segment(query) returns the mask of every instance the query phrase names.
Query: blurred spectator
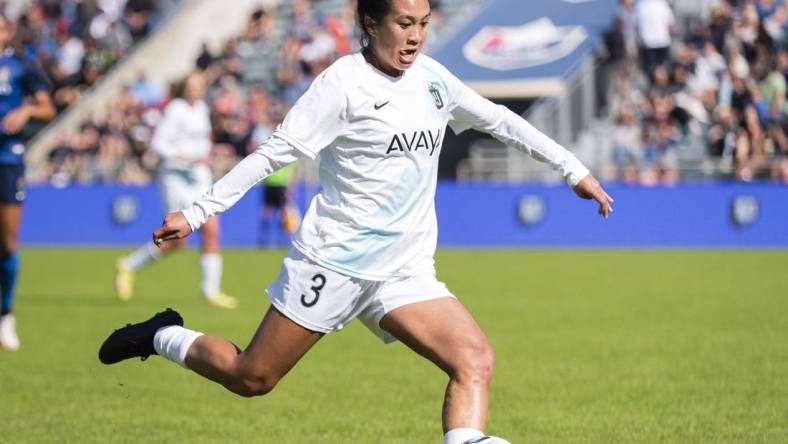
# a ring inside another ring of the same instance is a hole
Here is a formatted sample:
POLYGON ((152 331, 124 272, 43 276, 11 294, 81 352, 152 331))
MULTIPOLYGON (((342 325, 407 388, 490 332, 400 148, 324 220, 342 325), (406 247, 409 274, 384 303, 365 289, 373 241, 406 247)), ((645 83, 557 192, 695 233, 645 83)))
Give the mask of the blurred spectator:
POLYGON ((626 60, 631 61, 636 60, 638 53, 638 30, 637 17, 635 9, 635 0, 620 0, 619 8, 617 13, 616 22, 621 34, 621 38, 623 53, 626 60))
POLYGON ((678 179, 678 167, 675 149, 678 141, 678 129, 668 120, 663 120, 650 126, 647 130, 643 166, 640 175, 640 182, 646 185, 653 185, 659 183, 667 185, 676 183, 678 179))
MULTIPOLYGON (((672 183, 680 178, 682 158, 701 158, 701 164, 693 166, 704 176, 727 177, 743 181, 766 179, 785 181, 788 174, 786 159, 786 76, 788 72, 788 58, 784 31, 788 24, 785 3, 769 0, 713 1, 707 19, 694 18, 671 40, 674 18, 665 0, 639 0, 635 8, 643 59, 640 71, 619 64, 613 75, 606 109, 614 128, 612 164, 621 180, 645 183, 672 183), (642 162, 633 162, 634 135, 636 126, 642 129, 642 162)), ((616 28, 621 34, 630 2, 621 0, 616 28)))
POLYGON ((163 88, 157 83, 149 79, 143 72, 139 73, 137 78, 129 87, 129 91, 135 98, 138 102, 147 107, 154 107, 160 104, 165 99, 165 93, 163 88))
POLYGON ((215 59, 204 42, 201 48, 201 51, 196 61, 196 66, 199 70, 204 71, 208 69, 213 63, 215 59))
POLYGON ((618 179, 628 183, 636 183, 640 180, 638 174, 639 166, 643 160, 642 137, 642 129, 638 120, 635 114, 634 106, 629 102, 625 102, 622 106, 612 135, 613 143, 615 165, 618 172, 618 179))
POLYGON ((643 55, 643 68, 647 73, 651 73, 655 66, 663 64, 667 61, 671 39, 671 34, 674 23, 674 16, 666 0, 639 0, 636 5, 635 10, 636 21, 643 55))

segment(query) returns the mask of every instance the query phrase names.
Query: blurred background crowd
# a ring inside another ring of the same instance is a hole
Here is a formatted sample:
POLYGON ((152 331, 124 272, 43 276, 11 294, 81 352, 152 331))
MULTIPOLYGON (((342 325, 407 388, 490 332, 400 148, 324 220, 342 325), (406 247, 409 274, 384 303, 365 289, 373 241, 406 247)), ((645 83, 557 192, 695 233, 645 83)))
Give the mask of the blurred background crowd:
POLYGON ((667 0, 621 0, 613 31, 607 35, 608 56, 615 66, 608 89, 606 114, 613 126, 614 146, 612 164, 617 178, 630 183, 669 184, 696 174, 746 181, 758 179, 788 182, 788 141, 786 137, 786 76, 788 69, 786 50, 787 9, 781 0, 732 0, 703 2, 702 15, 677 24, 667 0), (693 167, 688 171, 680 171, 679 157, 698 161, 682 163, 693 167))
POLYGON ((58 111, 62 111, 79 99, 81 93, 97 81, 136 44, 146 37, 156 22, 158 12, 155 0, 101 0, 93 1, 71 0, 38 0, 28 4, 21 10, 8 5, 2 5, 6 15, 16 22, 16 39, 14 43, 14 50, 32 60, 36 60, 52 82, 52 95, 58 111))
MULTIPOLYGON (((227 40, 218 53, 212 53, 206 45, 193 66, 205 75, 208 85, 207 102, 210 107, 215 143, 212 160, 215 178, 224 173, 269 136, 288 110, 308 87, 314 78, 337 58, 359 48, 354 23, 355 3, 342 1, 342 8, 327 14, 320 1, 293 0, 291 12, 284 18, 262 7, 251 13, 244 27, 236 37, 227 40), (248 69, 261 56, 277 61, 256 70, 248 69), (271 38, 277 27, 288 29, 283 42, 276 42, 271 38)), ((59 108, 64 108, 107 69, 145 33, 155 18, 155 10, 147 0, 121 0, 60 2, 41 0, 29 6, 18 19, 20 24, 30 23, 30 16, 36 16, 36 27, 22 33, 31 36, 28 53, 34 54, 53 78, 59 108), (61 29, 63 44, 44 51, 42 40, 50 35, 50 29, 61 29)), ((74 183, 118 182, 128 184, 145 184, 155 178, 159 158, 149 147, 152 134, 176 85, 161 85, 148 79, 141 71, 136 80, 126 86, 110 106, 106 119, 85 121, 75 136, 60 136, 58 145, 50 153, 45 179, 58 187, 74 183)), ((434 0, 434 25, 438 26, 440 19, 440 4, 434 0)))
MULTIPOLYGON (((786 97, 788 9, 781 0, 702 0, 702 14, 678 23, 667 0, 622 0, 605 42, 606 54, 599 62, 611 67, 600 112, 611 127, 612 151, 602 162, 607 173, 601 176, 639 184, 669 184, 699 176, 736 179, 740 181, 769 180, 788 182, 788 140, 786 136, 786 97)), ((336 58, 358 49, 353 0, 292 0, 285 15, 277 8, 259 8, 250 14, 243 28, 216 53, 205 46, 193 66, 208 78, 207 102, 211 108, 215 146, 213 155, 215 174, 222 174, 267 137, 314 78, 336 58)), ((167 17, 161 2, 153 0, 35 0, 16 10, 3 4, 6 14, 18 24, 16 48, 38 62, 52 80, 54 100, 59 111, 65 110, 167 17)), ((150 136, 171 96, 172 85, 157 84, 140 71, 111 104, 105 118, 84 120, 76 134, 61 135, 56 148, 49 152, 45 174, 39 178, 60 187, 72 183, 116 182, 141 185, 153 180, 159 159, 149 148, 150 136)), ((433 0, 432 34, 426 52, 441 37, 441 3, 433 0)))

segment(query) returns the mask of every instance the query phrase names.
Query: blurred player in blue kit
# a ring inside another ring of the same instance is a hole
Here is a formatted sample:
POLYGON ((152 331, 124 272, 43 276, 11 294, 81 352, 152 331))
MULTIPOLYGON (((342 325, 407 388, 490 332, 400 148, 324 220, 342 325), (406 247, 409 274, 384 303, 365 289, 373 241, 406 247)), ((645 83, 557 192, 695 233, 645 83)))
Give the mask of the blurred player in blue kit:
POLYGON ((2 301, 0 308, 0 348, 7 350, 16 350, 21 346, 16 330, 16 320, 12 313, 19 267, 19 259, 17 251, 17 241, 21 215, 21 207, 26 196, 24 184, 24 164, 25 144, 20 132, 30 120, 47 121, 52 119, 56 112, 49 93, 50 85, 44 74, 34 65, 15 52, 11 45, 14 34, 14 25, 4 16, 0 15, 0 104, 0 125, 2 129, 0 136, 0 294, 2 301))
POLYGON ((445 371, 449 378, 442 411, 444 444, 502 444, 508 441, 485 434, 490 384, 495 360, 491 344, 467 309, 436 277, 434 261, 438 229, 434 202, 440 153, 447 124, 457 132, 471 127, 485 132, 556 168, 579 197, 597 200, 599 214, 606 217, 611 211, 612 199, 576 157, 509 110, 478 95, 436 61, 420 53, 426 37, 431 13, 428 0, 357 0, 357 20, 364 37, 363 51, 340 58, 320 75, 289 112, 274 134, 214 185, 211 190, 182 212, 168 214, 153 235, 156 244, 186 237, 214 215, 227 210, 253 186, 280 168, 302 159, 319 159, 321 190, 311 202, 278 276, 267 290, 271 305, 248 346, 243 351, 227 340, 184 328, 180 314, 168 309, 146 321, 118 329, 107 338, 99 350, 99 359, 106 364, 158 354, 244 397, 268 393, 316 342, 327 333, 340 330, 356 317, 385 342, 398 340, 445 371))

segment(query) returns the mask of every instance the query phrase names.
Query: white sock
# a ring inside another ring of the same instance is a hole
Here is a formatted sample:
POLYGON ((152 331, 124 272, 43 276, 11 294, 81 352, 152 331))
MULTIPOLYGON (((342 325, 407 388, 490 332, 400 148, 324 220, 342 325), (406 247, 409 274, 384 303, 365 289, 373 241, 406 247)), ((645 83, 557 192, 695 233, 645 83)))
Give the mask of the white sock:
POLYGON ((133 271, 136 271, 148 264, 159 259, 163 254, 161 250, 151 241, 139 248, 123 259, 123 266, 133 271))
POLYGON ((176 363, 185 368, 187 368, 185 361, 186 356, 189 349, 193 343, 198 337, 203 335, 203 333, 190 330, 180 326, 173 325, 160 328, 155 334, 153 342, 154 348, 159 355, 168 359, 176 363))
POLYGON ((220 254, 216 253, 207 253, 201 255, 200 259, 201 273, 201 289, 204 296, 212 296, 218 294, 220 290, 222 271, 222 258, 220 254))
POLYGON ((444 444, 463 444, 467 441, 476 438, 484 436, 484 433, 478 430, 471 428, 458 428, 448 431, 444 436, 444 444))

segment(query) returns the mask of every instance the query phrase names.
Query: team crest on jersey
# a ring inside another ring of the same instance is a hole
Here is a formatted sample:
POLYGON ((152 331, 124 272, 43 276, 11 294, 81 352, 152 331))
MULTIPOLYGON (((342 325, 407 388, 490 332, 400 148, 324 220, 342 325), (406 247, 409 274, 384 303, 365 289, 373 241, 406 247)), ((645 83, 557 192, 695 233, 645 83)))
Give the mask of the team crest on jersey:
POLYGON ((11 80, 12 74, 10 69, 6 67, 2 67, 0 70, 0 94, 5 95, 11 94, 12 89, 11 86, 11 80))
POLYGON ((437 109, 442 109, 444 106, 444 102, 440 90, 440 85, 436 82, 430 82, 428 89, 434 100, 437 109))

